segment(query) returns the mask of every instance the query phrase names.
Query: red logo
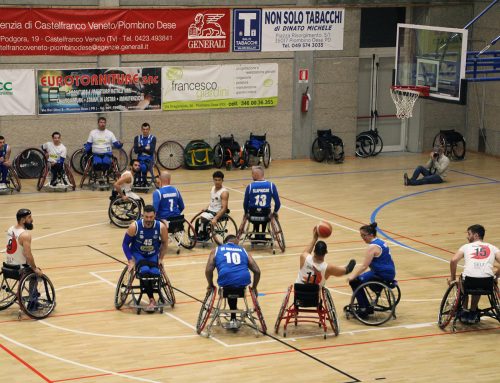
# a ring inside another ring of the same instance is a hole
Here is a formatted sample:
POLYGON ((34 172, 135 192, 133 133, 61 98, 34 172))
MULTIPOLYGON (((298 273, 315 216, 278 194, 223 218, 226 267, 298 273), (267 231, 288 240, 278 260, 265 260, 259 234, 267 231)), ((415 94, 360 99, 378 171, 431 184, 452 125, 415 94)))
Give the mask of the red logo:
POLYGON ((489 247, 484 245, 480 245, 480 247, 476 248, 474 252, 471 254, 470 254, 472 259, 484 259, 489 257, 490 255, 490 249, 489 247))
POLYGON ((9 239, 6 249, 7 254, 14 254, 17 250, 18 244, 17 246, 17 241, 14 234, 13 236, 9 239))

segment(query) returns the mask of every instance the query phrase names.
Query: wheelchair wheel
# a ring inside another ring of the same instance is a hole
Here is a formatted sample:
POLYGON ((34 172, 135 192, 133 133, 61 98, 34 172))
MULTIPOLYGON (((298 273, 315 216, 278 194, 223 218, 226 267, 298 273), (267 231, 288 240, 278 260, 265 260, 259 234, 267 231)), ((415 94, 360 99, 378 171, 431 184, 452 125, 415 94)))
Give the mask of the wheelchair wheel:
POLYGON ((124 149, 120 148, 120 149, 113 148, 113 156, 117 161, 117 165, 119 172, 123 172, 127 167, 129 163, 129 158, 127 153, 124 149))
MULTIPOLYGON (((335 336, 339 336, 339 326, 338 319, 334 303, 330 292, 327 288, 323 287, 322 290, 323 300, 327 313, 327 317, 330 324, 335 335, 335 336)), ((324 337, 326 340, 326 333, 324 337)))
POLYGON ((166 141, 160 145, 157 151, 157 158, 160 165, 164 168, 170 170, 174 170, 179 168, 183 165, 184 161, 184 149, 181 144, 175 141, 166 141))
POLYGON ((126 201, 122 200, 121 198, 117 198, 111 202, 108 211, 108 215, 111 222, 115 225, 121 228, 126 228, 134 221, 140 218, 142 209, 142 205, 140 201, 134 199, 129 197, 126 201))
POLYGON ((282 304, 279 311, 277 319, 275 323, 274 330, 276 334, 279 332, 279 328, 284 316, 286 311, 293 286, 294 285, 290 285, 283 300, 282 304))
POLYGON ((242 242, 241 241, 246 239, 246 233, 246 229, 248 225, 248 216, 245 214, 243 217, 242 221, 238 229, 237 236, 238 242, 242 242), (245 237, 242 238, 242 236, 245 236, 245 237))
POLYGON ((72 155, 70 161, 71 168, 78 174, 83 175, 83 172, 84 168, 82 168, 82 157, 86 155, 86 154, 83 148, 80 148, 75 151, 72 155))
POLYGON ((344 146, 343 142, 339 144, 333 146, 333 161, 336 163, 343 163, 345 158, 344 146))
POLYGON ((71 170, 67 163, 65 161, 64 166, 65 177, 71 186, 73 191, 76 189, 76 182, 71 170))
POLYGON ((49 166, 47 161, 44 167, 43 167, 41 172, 38 178, 37 185, 36 187, 39 192, 43 187, 45 184, 46 178, 48 174, 49 170, 49 166))
POLYGON ((54 309, 56 304, 55 299, 55 290, 51 282, 47 276, 43 275, 40 277, 34 273, 30 273, 20 280, 17 297, 20 307, 23 312, 31 318, 36 319, 43 319, 49 316, 54 309))
POLYGON ((8 184, 12 186, 11 192, 11 194, 13 190, 20 192, 21 188, 21 183, 16 171, 13 167, 10 167, 8 172, 8 176, 7 181, 8 179, 8 184))
POLYGON ((442 330, 448 325, 457 313, 458 308, 460 300, 460 290, 459 286, 455 280, 447 289, 443 298, 440 305, 440 309, 438 317, 438 325, 442 330))
POLYGON ((219 143, 215 145, 213 150, 214 158, 214 166, 217 168, 221 168, 224 162, 224 150, 221 145, 220 143, 219 143))
POLYGON ((267 326, 264 319, 260 305, 258 301, 258 297, 256 295, 254 291, 251 287, 249 287, 249 291, 251 296, 254 307, 254 311, 256 314, 259 321, 260 326, 261 327, 257 329, 265 335, 267 332, 267 326))
POLYGON ((155 188, 159 188, 159 184, 160 170, 157 164, 155 163, 152 168, 153 174, 152 172, 152 176, 150 173, 148 177, 147 176, 149 184, 155 188))
POLYGON ((374 326, 380 325, 386 322, 394 316, 396 305, 396 300, 393 292, 386 284, 376 281, 369 281, 357 287, 351 298, 350 307, 352 314, 361 322, 367 325, 374 326), (370 311, 368 316, 359 312, 359 306, 356 297, 357 293, 363 290, 368 300, 370 308, 374 311, 370 311))
POLYGON ((375 156, 379 154, 380 154, 383 149, 383 141, 380 135, 375 131, 372 132, 373 136, 375 145, 374 150, 372 155, 375 156))
POLYGON ((201 334, 207 323, 211 313, 214 306, 216 295, 216 287, 214 286, 211 290, 207 291, 206 295, 201 306, 196 325, 196 330, 197 334, 201 334))
POLYGON ((444 154, 449 157, 451 156, 452 152, 452 146, 450 142, 446 139, 446 135, 440 132, 435 137, 433 143, 433 147, 437 147, 442 146, 444 149, 444 154))
POLYGON ((491 304, 493 308, 493 310, 496 315, 496 319, 500 322, 500 291, 497 284, 494 284, 493 289, 493 294, 491 297, 491 304))
POLYGON ((173 308, 176 302, 176 300, 173 288, 167 275, 162 265, 160 265, 160 270, 162 277, 162 285, 160 290, 160 294, 162 294, 162 298, 165 299, 165 302, 168 302, 171 306, 173 308))
POLYGON ((358 157, 365 158, 373 155, 375 148, 375 142, 373 138, 370 134, 362 133, 360 133, 356 138, 356 154, 358 157))
POLYGON ((271 160, 271 151, 269 143, 266 141, 264 144, 262 149, 263 153, 262 155, 263 159, 263 164, 265 168, 268 168, 270 164, 271 160))
MULTIPOLYGON (((84 188, 83 187, 86 181, 90 184, 91 180, 92 164, 92 158, 93 157, 89 156, 86 161, 86 163, 84 167, 82 168, 84 169, 83 174, 80 181, 80 188, 84 188)), ((82 159, 83 161, 83 156, 82 159)))
POLYGON ((454 157, 458 160, 463 160, 465 156, 466 150, 466 146, 465 139, 461 137, 461 140, 455 142, 452 146, 452 152, 454 157))
POLYGON ((270 221, 270 222, 273 238, 277 242, 281 252, 285 252, 285 240, 283 232, 280 224, 277 218, 273 215, 270 221))
POLYGON ((119 310, 125 303, 131 290, 132 283, 134 279, 134 271, 129 272, 128 267, 129 266, 125 266, 119 278, 116 289, 115 294, 114 302, 115 308, 119 310))
POLYGON ((179 244, 183 247, 187 249, 191 249, 195 246, 197 241, 197 237, 194 228, 191 224, 190 222, 185 219, 184 220, 184 225, 186 225, 185 229, 180 232, 174 234, 178 240, 179 244), (179 234, 179 236, 176 235, 179 234))
POLYGON ((0 269, 0 311, 6 309, 12 305, 16 300, 16 294, 18 282, 17 280, 5 278, 2 271, 0 269))
POLYGON ((45 154, 39 149, 35 148, 29 148, 24 150, 15 158, 14 165, 19 174, 20 178, 38 178, 46 162, 45 154))
POLYGON ((223 244, 225 238, 229 235, 237 235, 238 229, 236 223, 232 217, 228 215, 225 215, 214 225, 211 224, 211 229, 210 227, 212 239, 217 245, 223 244))
POLYGON ((321 162, 325 160, 326 154, 325 150, 322 148, 321 147, 319 142, 319 138, 316 138, 313 143, 312 146, 312 151, 313 159, 318 162, 321 162))

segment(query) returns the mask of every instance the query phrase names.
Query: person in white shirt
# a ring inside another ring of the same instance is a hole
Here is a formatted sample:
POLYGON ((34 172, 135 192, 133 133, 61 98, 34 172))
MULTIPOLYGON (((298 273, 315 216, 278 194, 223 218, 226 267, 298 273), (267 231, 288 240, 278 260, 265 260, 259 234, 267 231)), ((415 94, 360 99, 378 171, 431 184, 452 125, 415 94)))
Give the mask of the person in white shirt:
POLYGON ((93 153, 93 164, 94 170, 99 171, 107 172, 111 165, 112 161, 112 147, 119 149, 124 145, 119 141, 117 140, 113 132, 106 129, 106 118, 102 117, 99 117, 98 122, 98 128, 91 131, 87 140, 87 142, 84 146, 87 153, 93 153))
POLYGON ((61 143, 61 134, 57 131, 52 133, 52 142, 47 142, 42 145, 42 149, 50 166, 51 175, 51 179, 50 186, 57 186, 57 181, 58 175, 60 175, 65 185, 68 184, 64 176, 64 162, 67 155, 67 150, 65 146, 61 143))
MULTIPOLYGON (((494 245, 484 242, 485 228, 481 225, 475 224, 467 228, 467 237, 468 243, 460 247, 451 260, 450 265, 450 277, 448 284, 453 283, 456 279, 456 274, 458 262, 464 258, 464 268, 462 275, 465 279, 484 278, 499 278, 500 270, 494 268, 495 260, 500 263, 500 250, 494 245)), ((479 321, 478 310, 479 295, 472 295, 471 299, 470 310, 462 316, 462 320, 468 323, 475 323, 479 321)), ((467 298, 463 309, 467 311, 468 302, 467 298)), ((462 284, 462 279, 457 282, 462 284)))

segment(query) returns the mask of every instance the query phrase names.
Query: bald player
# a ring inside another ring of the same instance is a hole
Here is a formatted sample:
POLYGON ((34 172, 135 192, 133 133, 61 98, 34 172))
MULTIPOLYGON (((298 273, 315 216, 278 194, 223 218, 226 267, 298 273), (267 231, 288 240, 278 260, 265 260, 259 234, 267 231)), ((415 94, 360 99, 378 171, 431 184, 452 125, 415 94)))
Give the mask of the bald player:
POLYGON ((162 171, 160 174, 160 188, 153 193, 153 204, 156 214, 157 219, 162 220, 168 220, 171 218, 176 217, 181 215, 185 207, 182 197, 178 190, 174 186, 170 185, 171 181, 171 175, 166 171, 162 171))

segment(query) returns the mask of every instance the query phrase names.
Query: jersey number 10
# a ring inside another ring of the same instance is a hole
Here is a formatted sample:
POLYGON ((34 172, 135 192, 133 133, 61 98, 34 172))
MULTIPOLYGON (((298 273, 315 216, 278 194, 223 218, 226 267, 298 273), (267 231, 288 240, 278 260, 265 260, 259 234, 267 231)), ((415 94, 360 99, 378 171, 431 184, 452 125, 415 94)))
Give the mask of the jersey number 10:
POLYGON ((226 257, 226 262, 229 264, 234 264, 238 265, 241 263, 241 259, 240 254, 236 252, 230 253, 231 252, 227 252, 223 255, 226 257))

